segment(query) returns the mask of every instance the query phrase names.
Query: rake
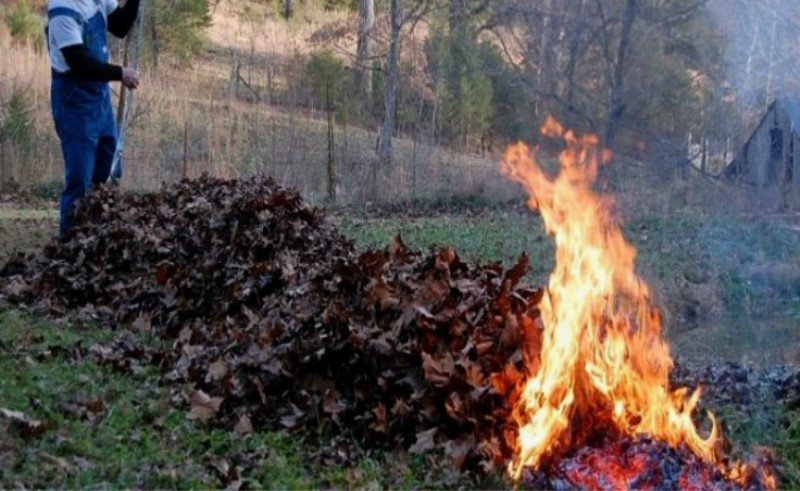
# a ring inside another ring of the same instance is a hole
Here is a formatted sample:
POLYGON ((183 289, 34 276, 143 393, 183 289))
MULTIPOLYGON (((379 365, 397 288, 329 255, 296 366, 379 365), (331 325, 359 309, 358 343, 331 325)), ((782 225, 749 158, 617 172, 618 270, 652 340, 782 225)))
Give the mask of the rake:
MULTIPOLYGON (((121 179, 122 173, 121 159, 124 150, 127 130, 130 122, 131 112, 134 102, 134 91, 127 89, 128 88, 121 84, 119 104, 116 119, 118 134, 117 147, 112 162, 109 180, 112 184, 117 185, 121 179)), ((131 66, 138 70, 143 37, 143 28, 145 21, 145 12, 147 0, 141 0, 139 8, 139 14, 135 36, 135 42, 131 53, 131 37, 130 32, 125 41, 124 66, 131 66)))

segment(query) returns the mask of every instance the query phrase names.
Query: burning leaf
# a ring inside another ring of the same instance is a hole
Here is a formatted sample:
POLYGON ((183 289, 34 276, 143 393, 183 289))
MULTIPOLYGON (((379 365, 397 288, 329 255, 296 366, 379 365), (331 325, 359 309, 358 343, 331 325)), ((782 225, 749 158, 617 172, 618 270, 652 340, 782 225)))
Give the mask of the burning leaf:
MULTIPOLYGON (((512 477, 519 480, 527 468, 538 469, 545 458, 579 447, 593 430, 615 430, 629 436, 648 434, 676 448, 685 445, 706 462, 715 463, 732 477, 739 473, 726 466, 720 458, 721 436, 715 420, 711 414, 712 431, 706 438, 701 436, 693 420, 693 413, 698 404, 699 392, 689 393, 685 390, 669 391, 669 374, 673 365, 668 346, 661 338, 661 315, 652 303, 648 287, 635 273, 636 249, 625 240, 610 197, 597 194, 593 188, 600 166, 608 162, 611 154, 599 147, 599 138, 589 135, 579 137, 550 118, 542 128, 543 135, 564 139, 566 147, 559 155, 560 173, 551 179, 537 163, 535 154, 523 144, 512 146, 506 153, 503 170, 509 177, 523 185, 530 195, 529 205, 540 212, 548 232, 556 238, 556 263, 546 293, 539 304, 544 329, 537 363, 520 389, 519 400, 514 403, 514 420, 519 426, 515 458, 508 468, 512 477)), ((493 381, 497 390, 508 390, 507 382, 497 376, 493 381)), ((639 487, 642 483, 620 482, 609 487, 639 487)), ((605 487, 605 484, 581 482, 578 487, 605 487)), ((674 483, 661 483, 670 488, 674 483)))
POLYGON ((528 269, 529 265, 529 259, 526 253, 523 252, 520 256, 517 262, 513 268, 506 272, 504 279, 509 282, 512 287, 517 285, 525 275, 528 269))

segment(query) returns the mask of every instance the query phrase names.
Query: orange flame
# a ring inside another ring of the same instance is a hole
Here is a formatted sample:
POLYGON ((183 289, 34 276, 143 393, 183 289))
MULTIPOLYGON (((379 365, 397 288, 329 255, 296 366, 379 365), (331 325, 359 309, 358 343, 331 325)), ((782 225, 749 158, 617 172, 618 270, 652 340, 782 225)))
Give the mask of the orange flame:
POLYGON ((705 461, 720 464, 722 455, 722 435, 711 413, 711 432, 704 439, 691 419, 700 397, 699 389, 690 394, 685 389, 669 390, 669 373, 673 366, 668 345, 661 338, 661 315, 651 302, 649 288, 635 273, 636 249, 623 238, 620 225, 614 218, 612 199, 592 191, 599 168, 611 158, 610 152, 603 150, 595 136, 577 136, 550 117, 541 129, 544 136, 563 138, 566 146, 559 156, 560 172, 554 179, 547 176, 537 162, 536 153, 521 143, 509 148, 502 169, 509 177, 522 184, 530 195, 529 206, 541 213, 548 233, 554 237, 556 246, 556 266, 550 277, 549 287, 539 306, 544 327, 539 369, 528 375, 513 413, 519 428, 516 454, 509 466, 511 476, 518 480, 526 467, 538 468, 544 457, 564 451, 594 430, 614 431, 624 435, 649 435, 675 447, 684 444, 705 461))

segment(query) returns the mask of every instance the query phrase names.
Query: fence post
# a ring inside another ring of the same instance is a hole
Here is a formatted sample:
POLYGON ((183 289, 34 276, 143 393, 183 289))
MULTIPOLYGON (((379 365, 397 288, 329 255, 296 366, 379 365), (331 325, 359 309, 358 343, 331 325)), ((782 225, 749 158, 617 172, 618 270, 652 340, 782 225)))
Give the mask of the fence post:
POLYGON ((335 149, 334 130, 334 123, 333 106, 331 102, 330 87, 330 80, 326 85, 326 105, 327 119, 328 141, 327 177, 327 198, 332 205, 336 200, 336 185, 334 153, 335 149))
POLYGON ((6 183, 6 170, 5 147, 5 139, 3 134, 0 134, 0 191, 4 191, 6 183))
POLYGON ((185 121, 184 128, 183 154, 182 173, 182 178, 185 179, 187 178, 188 156, 188 121, 185 121))

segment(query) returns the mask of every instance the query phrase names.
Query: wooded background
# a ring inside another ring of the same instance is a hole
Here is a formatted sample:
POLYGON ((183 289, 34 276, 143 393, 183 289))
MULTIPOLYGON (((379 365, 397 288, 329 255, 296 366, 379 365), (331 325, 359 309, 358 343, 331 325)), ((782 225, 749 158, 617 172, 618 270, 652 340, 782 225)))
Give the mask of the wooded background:
MULTIPOLYGON (((797 94, 800 4, 789 0, 479 0, 148 0, 141 68, 146 74, 134 113, 126 153, 129 187, 147 187, 204 171, 227 177, 267 171, 315 199, 344 203, 452 195, 498 195, 505 189, 496 170, 498 152, 515 139, 538 143, 537 128, 546 115, 554 115, 570 128, 597 134, 627 167, 660 180, 685 180, 691 168, 707 175, 719 175, 772 100, 797 94)), ((0 184, 4 189, 33 184, 56 190, 61 172, 59 151, 49 118, 49 76, 42 30, 46 5, 30 0, 1 3, 0 50, 0 184)), ((606 181, 613 186, 627 170, 613 165, 606 181)), ((116 58, 121 59, 121 43, 114 43, 116 58)))

